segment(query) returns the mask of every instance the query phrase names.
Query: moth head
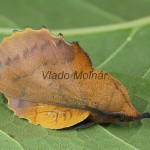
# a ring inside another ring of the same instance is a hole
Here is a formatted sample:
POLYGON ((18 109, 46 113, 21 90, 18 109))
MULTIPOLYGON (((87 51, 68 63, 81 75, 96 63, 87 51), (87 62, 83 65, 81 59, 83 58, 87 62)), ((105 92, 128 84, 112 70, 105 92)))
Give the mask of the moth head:
POLYGON ((117 118, 120 120, 118 121, 124 122, 128 122, 136 120, 138 120, 146 118, 150 118, 150 113, 142 113, 140 114, 136 115, 138 116, 129 116, 122 114, 120 114, 117 118))

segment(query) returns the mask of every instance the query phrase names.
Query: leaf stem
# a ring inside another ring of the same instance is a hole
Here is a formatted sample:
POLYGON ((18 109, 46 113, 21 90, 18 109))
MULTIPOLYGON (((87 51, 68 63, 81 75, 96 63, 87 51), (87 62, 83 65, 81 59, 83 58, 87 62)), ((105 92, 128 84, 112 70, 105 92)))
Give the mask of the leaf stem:
POLYGON ((99 33, 110 32, 120 30, 130 29, 134 28, 141 27, 148 25, 150 25, 150 17, 146 17, 144 18, 135 20, 128 22, 114 24, 101 26, 89 27, 85 28, 73 29, 69 29, 63 30, 65 29, 59 30, 53 30, 53 33, 57 34, 61 32, 62 33, 67 36, 80 35, 91 34, 95 33, 99 33))
MULTIPOLYGON (((62 33, 67 36, 80 35, 91 34, 95 33, 99 33, 115 31, 119 30, 130 29, 138 27, 142 27, 148 25, 150 25, 150 17, 146 17, 144 18, 143 18, 135 20, 128 22, 119 23, 115 24, 101 26, 89 27, 82 28, 70 29, 66 29, 52 30, 52 32, 56 34, 61 33, 62 33)), ((12 28, 0 28, 0 33, 7 34, 11 34, 14 29, 12 28)), ((17 30, 21 30, 23 29, 19 29, 17 30)))

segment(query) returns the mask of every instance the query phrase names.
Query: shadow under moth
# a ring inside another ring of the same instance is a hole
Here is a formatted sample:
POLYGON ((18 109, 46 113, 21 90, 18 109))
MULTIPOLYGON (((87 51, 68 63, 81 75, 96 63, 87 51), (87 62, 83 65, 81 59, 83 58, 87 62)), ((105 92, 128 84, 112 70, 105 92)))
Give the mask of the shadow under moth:
POLYGON ((102 124, 121 121, 126 122, 137 120, 137 119, 150 118, 150 113, 139 113, 132 105, 126 88, 116 79, 106 72, 94 69, 90 59, 84 50, 79 46, 78 42, 74 42, 70 43, 64 40, 63 36, 60 34, 57 36, 52 35, 47 29, 43 28, 39 30, 35 30, 28 28, 21 32, 15 32, 9 37, 4 38, 0 45, 0 92, 3 93, 8 100, 8 108, 14 111, 15 115, 19 117, 28 119, 31 124, 39 124, 45 128, 56 129, 60 129, 72 126, 81 122, 84 122, 77 127, 79 128, 83 128, 91 126, 95 124, 102 124), (82 121, 86 120, 86 122, 82 121))

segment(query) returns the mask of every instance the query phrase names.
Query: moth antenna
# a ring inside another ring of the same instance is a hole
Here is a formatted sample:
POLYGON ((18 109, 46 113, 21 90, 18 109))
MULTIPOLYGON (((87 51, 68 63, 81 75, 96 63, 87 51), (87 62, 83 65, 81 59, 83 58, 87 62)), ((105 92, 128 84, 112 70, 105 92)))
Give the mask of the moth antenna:
POLYGON ((150 118, 150 113, 141 113, 143 114, 140 114, 135 118, 138 119, 150 118))

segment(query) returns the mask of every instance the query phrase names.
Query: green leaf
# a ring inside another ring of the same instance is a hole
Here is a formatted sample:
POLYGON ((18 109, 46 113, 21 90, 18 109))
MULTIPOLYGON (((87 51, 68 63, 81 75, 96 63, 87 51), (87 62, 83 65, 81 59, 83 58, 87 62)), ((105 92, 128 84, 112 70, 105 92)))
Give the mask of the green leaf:
POLYGON ((130 20, 139 18, 147 16, 149 16, 150 12, 149 8, 150 6, 150 1, 148 0, 124 0, 126 1, 120 0, 112 0, 108 2, 109 1, 103 0, 85 0, 88 1, 93 7, 97 7, 98 9, 105 10, 105 11, 110 13, 111 14, 115 15, 125 20, 130 20))
MULTIPOLYGON (((67 0, 63 0, 63 2, 59 0, 54 0, 56 1, 50 0, 44 0, 36 2, 34 0, 30 1, 23 1, 17 0, 13 1, 7 0, 1 0, 0 10, 0 14, 1 14, 10 20, 11 20, 21 27, 23 28, 27 26, 29 26, 39 28, 44 25, 51 29, 70 28, 78 27, 93 26, 105 24, 119 22, 123 20, 119 18, 119 17, 95 11, 87 6, 86 3, 79 0, 73 1, 67 0), (7 7, 7 12, 6 10, 7 7), (31 18, 33 19, 28 19, 31 18)), ((4 24, 3 27, 5 27, 4 24)))
MULTIPOLYGON (((29 0, 23 1, 17 0, 13 1, 9 0, 1 0, 0 11, 0 40, 11 34, 14 29, 24 29, 24 27, 29 26, 36 28, 39 28, 44 25, 48 27, 53 33, 57 34, 60 32, 64 34, 64 38, 69 41, 79 41, 80 45, 89 55, 95 68, 107 71, 122 82, 128 89, 133 104, 139 112, 150 112, 150 31, 150 5, 150 1, 146 0, 114 0, 110 1, 102 0, 66 0, 62 1, 58 0, 45 0, 39 1, 29 0)), ((41 126, 31 125, 27 120, 16 117, 12 111, 8 109, 5 100, 0 97, 0 149, 8 149, 41 150, 54 150, 68 149, 77 150, 84 149, 88 150, 95 149, 105 150, 114 149, 123 149, 127 150, 134 149, 146 150, 149 148, 150 134, 149 125, 150 127, 150 120, 146 119, 141 121, 137 121, 129 123, 114 123, 106 127, 98 125, 87 129, 77 131, 72 128, 63 130, 53 130, 42 128, 41 126)))
POLYGON ((23 149, 20 144, 15 141, 14 139, 7 135, 3 132, 0 130, 0 149, 3 150, 11 150, 9 149, 14 150, 23 150, 23 149))

